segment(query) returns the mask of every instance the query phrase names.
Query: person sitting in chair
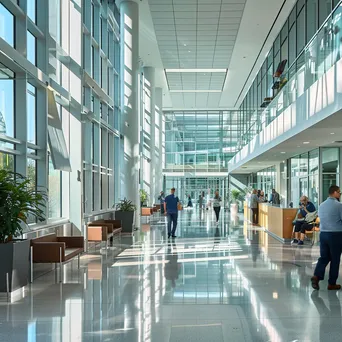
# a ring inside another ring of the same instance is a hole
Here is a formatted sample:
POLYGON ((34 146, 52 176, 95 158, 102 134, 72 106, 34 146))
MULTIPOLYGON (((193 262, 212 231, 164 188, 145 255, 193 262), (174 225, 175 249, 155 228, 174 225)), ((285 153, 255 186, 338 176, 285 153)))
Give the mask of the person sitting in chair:
POLYGON ((313 203, 309 201, 307 196, 302 196, 300 199, 300 208, 296 218, 294 230, 295 236, 292 243, 298 243, 298 245, 304 245, 305 231, 309 231, 313 229, 315 220, 317 216, 309 213, 315 213, 316 209, 313 203))

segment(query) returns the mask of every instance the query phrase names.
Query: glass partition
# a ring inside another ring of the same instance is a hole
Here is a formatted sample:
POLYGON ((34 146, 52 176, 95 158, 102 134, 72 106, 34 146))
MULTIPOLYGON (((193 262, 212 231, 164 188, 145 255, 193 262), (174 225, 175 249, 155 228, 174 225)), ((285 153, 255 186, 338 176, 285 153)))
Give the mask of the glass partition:
POLYGON ((322 148, 321 152, 322 164, 322 202, 329 196, 328 190, 331 185, 339 185, 339 159, 340 149, 336 147, 330 148, 322 148))
POLYGON ((238 145, 240 149, 247 144, 262 130, 281 114, 316 81, 332 67, 342 57, 342 42, 341 38, 342 26, 342 2, 327 0, 307 0, 297 2, 288 19, 280 32, 266 58, 260 71, 257 75, 239 109, 241 120, 241 134, 238 145), (272 77, 280 62, 287 59, 284 71, 279 77, 272 77), (270 70, 272 65, 273 71, 271 76, 262 70, 270 70), (257 100, 253 95, 257 88, 257 100))

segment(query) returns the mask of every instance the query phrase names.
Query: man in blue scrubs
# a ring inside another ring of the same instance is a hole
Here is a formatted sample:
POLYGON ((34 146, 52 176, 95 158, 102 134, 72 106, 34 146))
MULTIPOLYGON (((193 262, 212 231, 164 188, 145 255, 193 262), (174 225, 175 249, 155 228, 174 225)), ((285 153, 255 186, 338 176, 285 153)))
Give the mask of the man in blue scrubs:
POLYGON ((165 215, 167 215, 168 229, 168 237, 169 239, 172 235, 172 238, 176 238, 175 234, 177 226, 178 212, 178 206, 179 200, 177 196, 175 196, 175 188, 171 188, 171 194, 166 197, 165 200, 164 205, 165 215), (172 230, 171 231, 171 226, 172 222, 173 224, 172 230))

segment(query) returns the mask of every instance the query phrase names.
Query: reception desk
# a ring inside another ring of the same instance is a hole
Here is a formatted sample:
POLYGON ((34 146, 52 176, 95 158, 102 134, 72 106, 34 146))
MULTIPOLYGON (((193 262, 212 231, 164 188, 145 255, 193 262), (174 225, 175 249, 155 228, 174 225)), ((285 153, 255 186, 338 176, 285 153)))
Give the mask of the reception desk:
MULTIPOLYGON (((276 238, 282 241, 290 240, 292 236, 293 226, 293 221, 299 208, 291 208, 279 206, 274 206, 270 204, 266 203, 259 203, 259 225, 276 238)), ((244 209, 244 213, 245 219, 250 221, 250 209, 245 201, 244 209)))

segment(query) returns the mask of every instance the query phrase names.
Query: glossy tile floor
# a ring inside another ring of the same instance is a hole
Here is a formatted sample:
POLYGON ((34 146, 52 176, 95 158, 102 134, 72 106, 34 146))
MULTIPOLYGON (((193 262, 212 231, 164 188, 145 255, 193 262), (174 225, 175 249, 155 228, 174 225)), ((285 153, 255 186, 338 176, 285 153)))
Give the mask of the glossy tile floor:
POLYGON ((55 271, 38 277, 22 298, 11 304, 0 302, 0 341, 30 342, 125 341, 129 342, 234 341, 342 341, 341 306, 341 292, 328 292, 323 285, 320 291, 312 291, 309 280, 318 256, 318 247, 282 245, 261 230, 247 225, 238 217, 231 218, 225 213, 216 227, 211 210, 200 213, 195 209, 190 211, 184 210, 179 218, 178 238, 169 243, 165 240, 166 234, 165 218, 157 214, 150 225, 144 225, 134 238, 123 238, 107 251, 97 249, 82 257, 81 269, 77 270, 77 261, 70 263, 64 267, 64 284, 55 283, 55 271))

